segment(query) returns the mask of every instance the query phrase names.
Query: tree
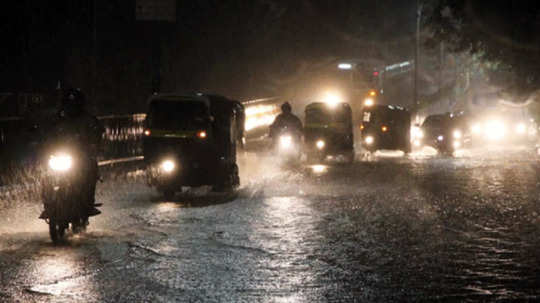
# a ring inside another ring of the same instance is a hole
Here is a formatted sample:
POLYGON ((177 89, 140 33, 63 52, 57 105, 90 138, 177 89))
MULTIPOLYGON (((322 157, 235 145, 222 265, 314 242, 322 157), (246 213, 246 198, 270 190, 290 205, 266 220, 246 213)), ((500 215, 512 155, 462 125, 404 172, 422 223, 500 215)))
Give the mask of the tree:
POLYGON ((496 0, 488 2, 467 0, 439 0, 432 3, 432 7, 426 13, 424 25, 430 29, 431 37, 426 42, 426 47, 435 47, 443 40, 448 50, 458 53, 463 52, 478 56, 486 63, 484 67, 487 78, 491 83, 505 89, 513 98, 517 102, 523 102, 533 96, 540 85, 540 36, 536 35, 540 28, 540 23, 537 18, 540 14, 540 8, 535 1, 525 0, 518 1, 502 0, 496 0))

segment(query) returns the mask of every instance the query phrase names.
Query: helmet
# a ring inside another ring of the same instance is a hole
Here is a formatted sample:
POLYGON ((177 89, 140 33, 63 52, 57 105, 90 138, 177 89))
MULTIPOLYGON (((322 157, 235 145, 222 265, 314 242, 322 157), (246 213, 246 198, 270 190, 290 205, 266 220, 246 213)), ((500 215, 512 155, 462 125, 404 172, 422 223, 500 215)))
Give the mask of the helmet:
POLYGON ((282 112, 290 113, 292 110, 292 108, 290 104, 288 103, 290 102, 286 102, 282 104, 281 107, 282 112))
POLYGON ((78 89, 67 89, 64 93, 62 100, 62 108, 66 114, 71 115, 79 113, 84 109, 86 99, 83 93, 78 89))

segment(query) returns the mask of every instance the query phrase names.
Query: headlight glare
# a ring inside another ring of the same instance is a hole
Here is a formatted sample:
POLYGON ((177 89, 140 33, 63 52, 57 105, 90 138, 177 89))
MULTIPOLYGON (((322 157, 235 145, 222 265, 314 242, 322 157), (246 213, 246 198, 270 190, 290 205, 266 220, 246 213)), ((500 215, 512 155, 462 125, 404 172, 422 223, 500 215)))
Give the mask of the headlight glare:
POLYGON ((287 149, 291 147, 292 145, 292 137, 288 135, 285 135, 280 137, 280 147, 287 149))
POLYGON ((167 173, 168 173, 172 172, 175 168, 176 166, 174 161, 170 160, 164 160, 161 164, 160 166, 163 171, 167 173))
POLYGON ((373 144, 374 140, 375 139, 371 136, 366 136, 365 141, 366 144, 369 145, 373 144))
POLYGON ((72 163, 73 161, 71 156, 67 154, 60 154, 58 155, 53 155, 49 158, 49 162, 48 163, 50 168, 54 171, 58 171, 63 172, 68 170, 72 167, 72 163))
POLYGON ((322 150, 325 146, 325 141, 321 140, 317 140, 316 145, 316 147, 320 150, 322 150))
POLYGON ((526 132, 527 128, 525 124, 523 123, 519 123, 516 127, 516 132, 519 134, 524 134, 526 132))

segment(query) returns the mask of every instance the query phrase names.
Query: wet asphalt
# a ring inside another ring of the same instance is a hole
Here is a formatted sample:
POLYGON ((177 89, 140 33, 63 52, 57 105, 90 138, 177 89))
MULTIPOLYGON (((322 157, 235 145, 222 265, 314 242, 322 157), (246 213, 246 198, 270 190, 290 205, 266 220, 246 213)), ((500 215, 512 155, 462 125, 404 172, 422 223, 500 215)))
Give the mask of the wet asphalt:
POLYGON ((86 233, 70 237, 63 245, 52 245, 44 222, 37 219, 41 209, 38 195, 20 191, 0 194, 0 302, 377 302, 538 301, 540 296, 540 162, 536 154, 526 150, 484 151, 447 158, 419 153, 406 157, 392 154, 360 157, 354 164, 331 163, 323 166, 281 164, 273 158, 249 153, 240 156, 242 187, 234 194, 211 193, 205 188, 185 191, 170 201, 164 201, 157 192, 146 186, 140 170, 126 176, 107 179, 98 186, 97 200, 104 203, 102 215, 93 218, 86 233))

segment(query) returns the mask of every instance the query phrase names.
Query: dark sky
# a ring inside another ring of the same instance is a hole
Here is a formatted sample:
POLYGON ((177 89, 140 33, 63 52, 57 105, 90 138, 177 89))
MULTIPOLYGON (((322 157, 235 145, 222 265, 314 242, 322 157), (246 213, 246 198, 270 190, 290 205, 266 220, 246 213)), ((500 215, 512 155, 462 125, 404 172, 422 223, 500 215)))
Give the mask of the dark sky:
POLYGON ((145 98, 152 88, 152 80, 159 70, 162 90, 177 90, 184 89, 209 90, 240 98, 274 93, 278 80, 296 73, 300 67, 309 67, 332 57, 349 58, 353 57, 382 59, 390 62, 411 56, 414 13, 411 1, 404 0, 360 1, 295 1, 263 0, 243 1, 239 0, 223 1, 216 0, 178 1, 176 23, 143 22, 135 20, 135 0, 96 1, 96 45, 93 38, 94 1, 90 0, 61 0, 51 1, 11 0, 3 1, 0 34, 5 40, 0 51, 1 91, 42 91, 51 89, 59 79, 87 89, 95 88, 105 103, 115 104, 114 100, 127 95, 131 98, 145 98), (91 76, 96 57, 97 80, 91 76))

